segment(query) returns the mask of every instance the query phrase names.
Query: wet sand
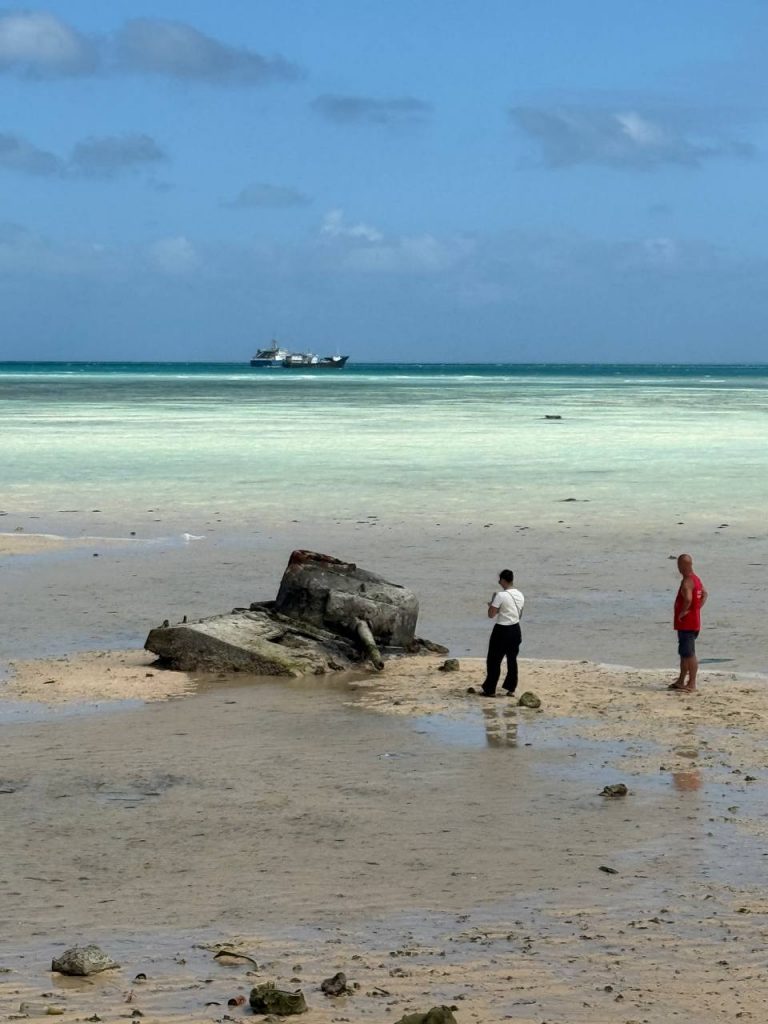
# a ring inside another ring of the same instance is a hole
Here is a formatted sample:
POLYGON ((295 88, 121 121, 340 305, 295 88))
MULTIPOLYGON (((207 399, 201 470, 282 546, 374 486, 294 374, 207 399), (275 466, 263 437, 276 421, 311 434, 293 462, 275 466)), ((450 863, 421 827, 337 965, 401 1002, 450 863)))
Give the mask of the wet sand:
POLYGON ((0 706, 1 909, 0 1012, 13 1016, 22 1002, 63 1005, 65 1021, 129 1017, 136 1008, 153 1020, 221 1020, 249 1014, 225 1004, 258 979, 305 988, 312 1021, 397 1020, 404 1012, 446 1002, 462 1021, 668 1023, 767 1019, 768 984, 763 962, 768 904, 764 896, 768 762, 762 748, 768 709, 766 682, 748 674, 768 671, 761 598, 768 537, 715 516, 681 532, 676 522, 606 527, 596 506, 564 504, 553 510, 553 522, 509 525, 325 521, 237 531, 220 522, 102 522, 92 515, 35 523, 5 517, 0 562, 8 593, 0 665, 6 672, 0 706), (291 548, 312 547, 345 556, 414 588, 421 599, 420 633, 449 645, 462 671, 442 674, 435 658, 391 663, 382 677, 363 672, 330 681, 202 680, 158 670, 140 647, 150 626, 272 597, 291 548), (521 686, 542 696, 538 713, 465 694, 479 680, 488 625, 483 612, 501 562, 513 565, 528 599, 521 686), (668 610, 678 580, 669 556, 691 548, 711 593, 700 649, 719 671, 703 666, 700 697, 666 693, 676 660, 668 610), (97 979, 67 982, 47 971, 52 954, 86 940, 99 942, 124 966, 97 979), (318 992, 319 981, 340 969, 361 988, 335 1002, 318 992), (210 943, 240 943, 260 966, 214 963, 210 943), (613 781, 630 786, 626 799, 606 800, 599 791, 613 781), (16 525, 58 538, 18 535, 16 525))
POLYGON ((249 1014, 225 1003, 262 979, 304 989, 316 1021, 398 1019, 403 1012, 442 1003, 455 1006, 458 1021, 649 1022, 765 1019, 768 990, 762 955, 767 907, 763 887, 767 764, 762 747, 768 692, 762 680, 706 672, 699 698, 665 692, 666 674, 577 663, 523 662, 521 684, 542 696, 540 712, 466 695, 483 665, 463 658, 459 673, 439 673, 439 659, 411 659, 388 666, 384 675, 335 680, 203 682, 153 669, 144 654, 121 652, 57 664, 59 684, 44 681, 48 666, 19 667, 6 692, 41 710, 37 718, 2 727, 0 889, 6 952, 0 959, 0 1009, 10 1015, 24 1001, 62 1005, 65 1020, 129 1016, 135 1008, 154 1019, 220 1020, 249 1014), (98 979, 65 983, 45 970, 51 956, 77 941, 97 941, 124 966, 98 979), (319 982, 340 968, 361 988, 340 1002, 319 993, 319 982), (236 943, 260 965, 213 963, 210 943, 236 943), (110 712, 66 714, 107 678, 110 712), (621 780, 630 787, 625 799, 602 798, 601 787, 621 780), (141 706, 124 704, 150 683, 141 706))

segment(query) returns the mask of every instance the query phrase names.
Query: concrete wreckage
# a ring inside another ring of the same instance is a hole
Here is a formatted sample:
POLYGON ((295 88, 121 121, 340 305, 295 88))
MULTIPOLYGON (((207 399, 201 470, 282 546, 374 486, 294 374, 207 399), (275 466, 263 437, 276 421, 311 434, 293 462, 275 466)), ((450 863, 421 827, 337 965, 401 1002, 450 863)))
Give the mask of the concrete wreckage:
POLYGON ((415 636, 419 605, 412 591, 350 563, 325 554, 297 549, 291 555, 275 599, 195 621, 171 625, 168 621, 150 631, 144 646, 168 667, 190 672, 242 672, 258 675, 298 677, 371 666, 382 671, 387 656, 427 652, 446 653, 448 649, 415 636))

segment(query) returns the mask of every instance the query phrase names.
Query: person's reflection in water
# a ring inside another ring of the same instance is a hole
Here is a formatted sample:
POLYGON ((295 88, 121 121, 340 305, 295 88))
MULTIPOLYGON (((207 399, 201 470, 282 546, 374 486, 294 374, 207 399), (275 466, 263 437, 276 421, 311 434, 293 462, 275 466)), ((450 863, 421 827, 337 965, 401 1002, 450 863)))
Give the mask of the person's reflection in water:
POLYGON ((692 792, 697 791, 701 788, 702 782, 701 770, 696 769, 671 772, 674 788, 681 792, 692 792))
POLYGON ((517 743, 517 722, 515 709, 507 703, 495 702, 493 706, 486 705, 482 707, 487 745, 491 747, 515 747, 517 743))

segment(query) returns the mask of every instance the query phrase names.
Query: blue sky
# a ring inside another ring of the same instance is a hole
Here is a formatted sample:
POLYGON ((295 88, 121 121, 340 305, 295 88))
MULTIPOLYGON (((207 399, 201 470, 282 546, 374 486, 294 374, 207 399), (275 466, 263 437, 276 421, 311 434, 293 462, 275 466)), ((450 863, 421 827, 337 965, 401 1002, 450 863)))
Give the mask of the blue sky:
POLYGON ((609 0, 476 0, 239 0, 97 4, 72 0, 38 8, 0 7, 0 359, 245 359, 272 335, 297 348, 350 352, 354 360, 765 361, 768 357, 768 208, 766 201, 768 10, 763 0, 609 0))

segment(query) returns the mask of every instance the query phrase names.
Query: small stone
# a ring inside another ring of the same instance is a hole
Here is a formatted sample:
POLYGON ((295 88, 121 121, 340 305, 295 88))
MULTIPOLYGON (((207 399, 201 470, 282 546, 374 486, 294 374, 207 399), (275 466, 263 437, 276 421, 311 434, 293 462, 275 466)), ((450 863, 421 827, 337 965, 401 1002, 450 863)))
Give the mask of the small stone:
POLYGON ((451 672, 460 670, 460 664, 458 659, 450 658, 452 659, 447 659, 439 666, 439 670, 443 672, 451 672))
POLYGON ((97 945, 92 944, 82 947, 74 947, 66 951, 59 957, 52 960, 51 970, 67 975, 76 976, 85 976, 107 970, 118 968, 120 964, 108 957, 97 945))
POLYGON ((612 798, 625 797, 628 793, 628 789, 626 785, 622 783, 618 783, 616 784, 606 785, 601 792, 601 795, 612 798))
POLYGON ((326 996, 333 997, 339 996, 350 992, 347 982, 346 975, 342 972, 337 972, 333 977, 323 980, 321 984, 321 990, 326 996))
POLYGON ((277 989, 274 983, 267 982, 252 989, 249 998, 250 1006, 254 1013, 284 1016, 299 1014, 306 1012, 308 1008, 302 990, 291 992, 277 989))
POLYGON ((530 691, 525 691, 520 697, 518 701, 518 706, 519 706, 531 709, 537 709, 541 707, 541 700, 537 695, 530 691))
POLYGON ((426 1012, 407 1014, 401 1018, 395 1024, 457 1024, 450 1007, 444 1006, 438 1006, 432 1008, 426 1012))
POLYGON ((618 874, 618 870, 607 866, 601 865, 598 869, 602 872, 613 875, 618 874))

